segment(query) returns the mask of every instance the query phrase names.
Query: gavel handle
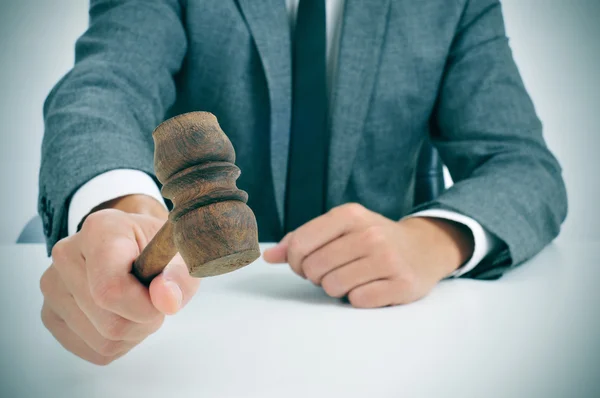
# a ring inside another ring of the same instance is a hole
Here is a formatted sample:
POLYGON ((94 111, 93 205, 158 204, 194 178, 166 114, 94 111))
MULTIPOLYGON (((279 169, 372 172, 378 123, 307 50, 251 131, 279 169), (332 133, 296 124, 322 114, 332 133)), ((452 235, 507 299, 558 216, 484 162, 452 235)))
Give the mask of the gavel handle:
POLYGON ((144 284, 148 286, 155 276, 161 273, 165 267, 177 253, 173 238, 173 223, 168 219, 163 226, 145 248, 133 264, 132 273, 144 284))

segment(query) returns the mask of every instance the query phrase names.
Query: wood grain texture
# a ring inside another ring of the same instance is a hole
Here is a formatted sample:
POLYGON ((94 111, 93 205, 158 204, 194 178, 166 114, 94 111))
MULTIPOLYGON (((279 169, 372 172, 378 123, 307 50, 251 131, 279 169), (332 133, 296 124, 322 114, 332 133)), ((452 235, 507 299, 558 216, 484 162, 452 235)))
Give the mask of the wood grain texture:
POLYGON ((148 244, 137 259, 134 264, 132 272, 143 284, 149 285, 153 278, 160 273, 168 263, 178 252, 173 240, 173 223, 168 220, 148 244))
POLYGON ((163 185, 162 194, 173 202, 174 206, 167 222, 134 263, 133 272, 141 282, 148 284, 179 251, 193 277, 202 277, 220 275, 240 268, 252 262, 260 256, 256 219, 252 211, 246 204, 248 196, 244 191, 238 189, 235 183, 241 172, 235 165, 235 154, 233 146, 219 125, 215 116, 206 112, 193 112, 174 117, 160 124, 153 133, 155 148, 154 162, 156 175, 163 185))

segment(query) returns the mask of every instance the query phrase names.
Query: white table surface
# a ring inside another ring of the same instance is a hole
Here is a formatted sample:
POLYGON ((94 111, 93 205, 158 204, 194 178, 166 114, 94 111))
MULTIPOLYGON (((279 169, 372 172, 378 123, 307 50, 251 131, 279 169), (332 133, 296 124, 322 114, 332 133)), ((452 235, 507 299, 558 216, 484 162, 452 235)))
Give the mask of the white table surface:
POLYGON ((39 316, 42 300, 38 285, 40 276, 49 263, 42 246, 4 246, 0 248, 0 397, 88 397, 229 397, 367 397, 374 398, 397 397, 600 397, 600 242, 560 243, 548 247, 535 259, 495 282, 456 280, 443 282, 424 300, 407 306, 360 311, 327 296, 318 288, 293 274, 287 266, 268 265, 260 260, 235 273, 203 280, 199 293, 181 313, 168 319, 162 329, 120 360, 104 368, 89 364, 66 352, 43 327, 39 316))

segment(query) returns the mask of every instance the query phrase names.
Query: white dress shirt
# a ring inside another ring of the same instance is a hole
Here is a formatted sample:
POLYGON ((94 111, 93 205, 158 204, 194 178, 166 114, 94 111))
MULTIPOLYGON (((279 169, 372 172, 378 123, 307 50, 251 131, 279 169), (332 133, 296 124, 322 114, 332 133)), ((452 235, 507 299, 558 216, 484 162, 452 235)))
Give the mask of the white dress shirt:
MULTIPOLYGON (((76 233, 80 222, 92 209, 105 202, 123 196, 135 194, 144 194, 152 197, 164 205, 164 201, 160 192, 153 179, 145 173, 137 170, 117 169, 102 174, 92 179, 82 186, 74 195, 70 204, 68 218, 68 229, 69 235, 76 233)), ((428 217, 446 219, 465 225, 471 230, 474 240, 474 251, 470 260, 450 276, 457 277, 473 269, 488 254, 498 245, 497 239, 488 232, 476 221, 469 217, 455 212, 438 209, 431 209, 413 214, 407 217, 428 217)), ((344 4, 345 0, 326 0, 326 33, 327 89, 328 95, 335 81, 335 73, 337 66, 344 4)), ((289 18, 291 32, 294 28, 299 0, 285 0, 289 18)))

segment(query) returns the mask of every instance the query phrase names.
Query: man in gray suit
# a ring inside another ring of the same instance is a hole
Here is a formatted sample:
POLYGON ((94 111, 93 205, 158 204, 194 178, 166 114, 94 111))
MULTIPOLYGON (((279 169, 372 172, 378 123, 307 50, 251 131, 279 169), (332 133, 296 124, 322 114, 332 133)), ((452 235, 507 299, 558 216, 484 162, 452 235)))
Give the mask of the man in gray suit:
POLYGON ((373 307, 409 303, 426 295, 441 279, 458 276, 491 279, 530 258, 556 237, 566 214, 566 195, 559 164, 545 146, 540 123, 514 63, 505 33, 500 4, 495 0, 368 0, 227 0, 210 2, 197 0, 91 0, 89 30, 77 41, 75 66, 53 89, 44 106, 45 132, 40 180, 40 210, 53 262, 40 281, 45 300, 42 315, 45 325, 68 350, 94 363, 105 364, 121 356, 161 326, 165 314, 175 313, 192 297, 198 286, 177 256, 147 290, 130 275, 131 263, 168 216, 153 171, 153 148, 150 131, 167 117, 197 109, 214 113, 234 145, 242 173, 237 185, 249 193, 249 204, 258 218, 260 240, 281 242, 264 255, 268 262, 287 262, 297 274, 322 287, 331 297, 345 297, 356 307, 373 307), (420 148, 431 140, 455 180, 455 185, 431 201, 414 206, 415 172, 420 148))

